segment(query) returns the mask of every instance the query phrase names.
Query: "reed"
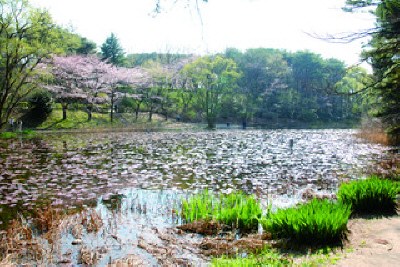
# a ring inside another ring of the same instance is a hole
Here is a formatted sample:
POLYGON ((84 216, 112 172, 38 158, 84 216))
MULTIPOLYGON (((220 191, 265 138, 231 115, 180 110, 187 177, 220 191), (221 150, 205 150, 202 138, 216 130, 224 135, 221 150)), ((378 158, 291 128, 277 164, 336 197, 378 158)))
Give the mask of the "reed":
POLYGON ((270 213, 267 218, 262 221, 262 225, 266 231, 270 232, 274 238, 283 238, 300 245, 310 246, 331 245, 341 244, 346 237, 347 231, 347 224, 351 211, 350 206, 339 203, 334 203, 328 200, 321 200, 313 199, 310 202, 286 209, 280 209, 274 213, 270 213))
POLYGON ((235 228, 247 230, 257 229, 258 223, 261 218, 262 210, 260 203, 251 195, 246 195, 241 192, 237 192, 226 195, 220 195, 219 197, 212 194, 207 190, 202 192, 202 193, 192 196, 187 200, 183 200, 182 205, 182 215, 189 223, 198 220, 215 220, 224 224, 231 225, 235 228))
POLYGON ((379 178, 376 176, 372 176, 364 180, 360 180, 342 184, 337 192, 338 200, 342 203, 351 206, 353 214, 373 214, 377 215, 390 214, 395 214, 397 211, 397 196, 400 192, 399 182, 379 178))

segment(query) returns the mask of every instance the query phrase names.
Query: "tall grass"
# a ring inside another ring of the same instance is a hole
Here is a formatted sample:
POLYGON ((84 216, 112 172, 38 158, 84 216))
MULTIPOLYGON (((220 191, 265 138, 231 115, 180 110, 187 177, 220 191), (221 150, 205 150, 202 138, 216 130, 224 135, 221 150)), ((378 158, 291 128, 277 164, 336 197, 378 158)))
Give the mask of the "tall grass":
POLYGON ((397 182, 379 178, 375 176, 369 178, 364 180, 354 181, 342 184, 339 189, 337 195, 340 202, 347 205, 351 205, 353 214, 375 214, 379 215, 384 214, 395 214, 397 210, 397 195, 400 191, 399 183, 397 182))
POLYGON ((211 194, 208 190, 204 190, 202 193, 191 196, 188 200, 183 199, 182 204, 182 214, 183 218, 190 222, 203 219, 207 220, 211 220, 213 217, 214 210, 217 209, 216 204, 215 196, 211 194))
POLYGON ((253 229, 257 229, 259 220, 261 218, 262 212, 261 206, 254 196, 250 195, 245 195, 241 192, 237 192, 222 197, 219 202, 219 209, 213 215, 215 219, 222 222, 226 224, 233 225, 241 229, 249 230, 253 229))
POLYGON ((209 220, 215 220, 228 225, 232 225, 233 227, 247 230, 256 229, 262 214, 262 209, 260 203, 251 195, 246 195, 240 192, 233 193, 226 195, 221 195, 218 197, 212 194, 207 189, 201 193, 193 196, 187 200, 183 200, 182 207, 182 214, 183 218, 190 222, 202 219, 209 220))
POLYGON ((262 223, 264 228, 276 238, 286 238, 295 243, 303 245, 317 246, 322 245, 333 245, 340 244, 346 238, 347 230, 347 224, 351 211, 350 206, 339 203, 334 203, 330 201, 313 199, 311 202, 287 209, 281 209, 274 213, 270 213, 268 217, 262 223))

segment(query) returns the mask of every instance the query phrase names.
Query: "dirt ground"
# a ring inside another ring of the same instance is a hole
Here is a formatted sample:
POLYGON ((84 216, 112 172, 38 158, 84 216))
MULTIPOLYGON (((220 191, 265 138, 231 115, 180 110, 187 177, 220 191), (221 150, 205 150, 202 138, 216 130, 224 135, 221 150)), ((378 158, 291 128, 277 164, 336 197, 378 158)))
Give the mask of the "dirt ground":
POLYGON ((349 243, 345 245, 343 257, 339 260, 335 266, 352 267, 374 266, 375 267, 383 266, 387 267, 392 266, 400 266, 400 215, 392 217, 374 218, 369 219, 363 218, 351 219, 348 224, 348 227, 350 231, 349 237, 349 243))

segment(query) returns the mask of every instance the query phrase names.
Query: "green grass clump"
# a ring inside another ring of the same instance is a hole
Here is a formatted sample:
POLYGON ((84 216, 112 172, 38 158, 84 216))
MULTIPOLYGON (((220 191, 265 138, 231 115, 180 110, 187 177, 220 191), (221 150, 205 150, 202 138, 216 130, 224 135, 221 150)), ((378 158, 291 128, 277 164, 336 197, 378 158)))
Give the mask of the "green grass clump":
POLYGON ((0 132, 0 139, 9 139, 16 138, 18 136, 17 133, 13 132, 0 132))
POLYGON ((239 257, 233 258, 225 256, 217 258, 213 258, 211 264, 215 267, 225 267, 238 266, 242 267, 249 266, 288 266, 292 265, 292 261, 290 258, 283 256, 283 255, 271 250, 266 249, 259 254, 251 254, 246 257, 239 257))
POLYGON ((241 229, 249 230, 253 229, 257 229, 259 220, 260 220, 262 214, 262 210, 259 202, 251 195, 245 195, 241 192, 237 192, 222 197, 219 202, 218 210, 214 211, 214 216, 216 220, 225 223, 223 224, 233 225, 241 229))
POLYGON ((340 203, 334 203, 327 200, 321 200, 313 199, 311 202, 287 209, 281 209, 274 213, 270 213, 268 217, 263 220, 263 227, 276 238, 287 238, 296 244, 309 246, 332 245, 340 244, 346 238, 347 228, 347 224, 351 211, 351 207, 340 203))
POLYGON ((182 215, 185 220, 189 222, 193 222, 194 221, 203 219, 207 220, 211 220, 213 217, 213 213, 216 208, 215 206, 216 204, 215 197, 211 194, 210 194, 208 190, 204 190, 202 193, 191 196, 188 200, 183 199, 182 204, 182 215))
POLYGON ((262 214, 262 209, 260 203, 251 195, 246 195, 240 192, 233 193, 217 197, 206 190, 201 193, 193 196, 187 200, 183 200, 182 207, 182 214, 183 218, 190 222, 203 219, 208 220, 213 220, 245 230, 257 229, 258 223, 262 214))
POLYGON ((397 209, 397 195, 399 192, 399 187, 398 183, 373 176, 367 179, 342 184, 339 189, 337 194, 339 201, 352 207, 352 212, 356 214, 395 214, 397 209))

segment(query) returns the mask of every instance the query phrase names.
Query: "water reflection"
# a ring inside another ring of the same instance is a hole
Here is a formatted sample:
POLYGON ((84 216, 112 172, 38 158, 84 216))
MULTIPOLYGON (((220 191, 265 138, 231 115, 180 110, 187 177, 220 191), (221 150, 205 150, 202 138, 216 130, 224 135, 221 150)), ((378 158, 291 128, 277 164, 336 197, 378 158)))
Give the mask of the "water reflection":
MULTIPOLYGON (((262 200, 263 205, 290 206, 297 202, 306 189, 319 193, 330 193, 335 191, 342 180, 359 178, 377 163, 393 156, 387 152, 391 148, 361 142, 353 137, 353 132, 348 130, 289 130, 229 131, 178 133, 118 133, 45 136, 41 139, 0 141, 0 228, 5 228, 8 222, 19 214, 28 215, 41 206, 51 205, 68 209, 87 208, 92 211, 85 220, 98 217, 103 227, 97 232, 72 227, 78 220, 84 225, 81 212, 72 216, 58 237, 57 248, 38 235, 42 245, 54 253, 51 263, 78 263, 83 255, 96 256, 97 264, 101 266, 127 255, 140 255, 144 265, 153 265, 159 260, 152 250, 164 251, 163 243, 170 244, 161 238, 167 236, 177 242, 175 233, 160 234, 161 229, 168 229, 179 223, 178 211, 182 197, 205 188, 222 193, 228 193, 236 189, 255 194, 262 200), (77 231, 82 235, 77 237, 77 231)), ((201 263, 205 260, 189 249, 179 248, 176 260, 201 263)), ((196 238, 192 237, 190 242, 196 242, 196 238)), ((50 259, 42 259, 49 264, 50 259)))

